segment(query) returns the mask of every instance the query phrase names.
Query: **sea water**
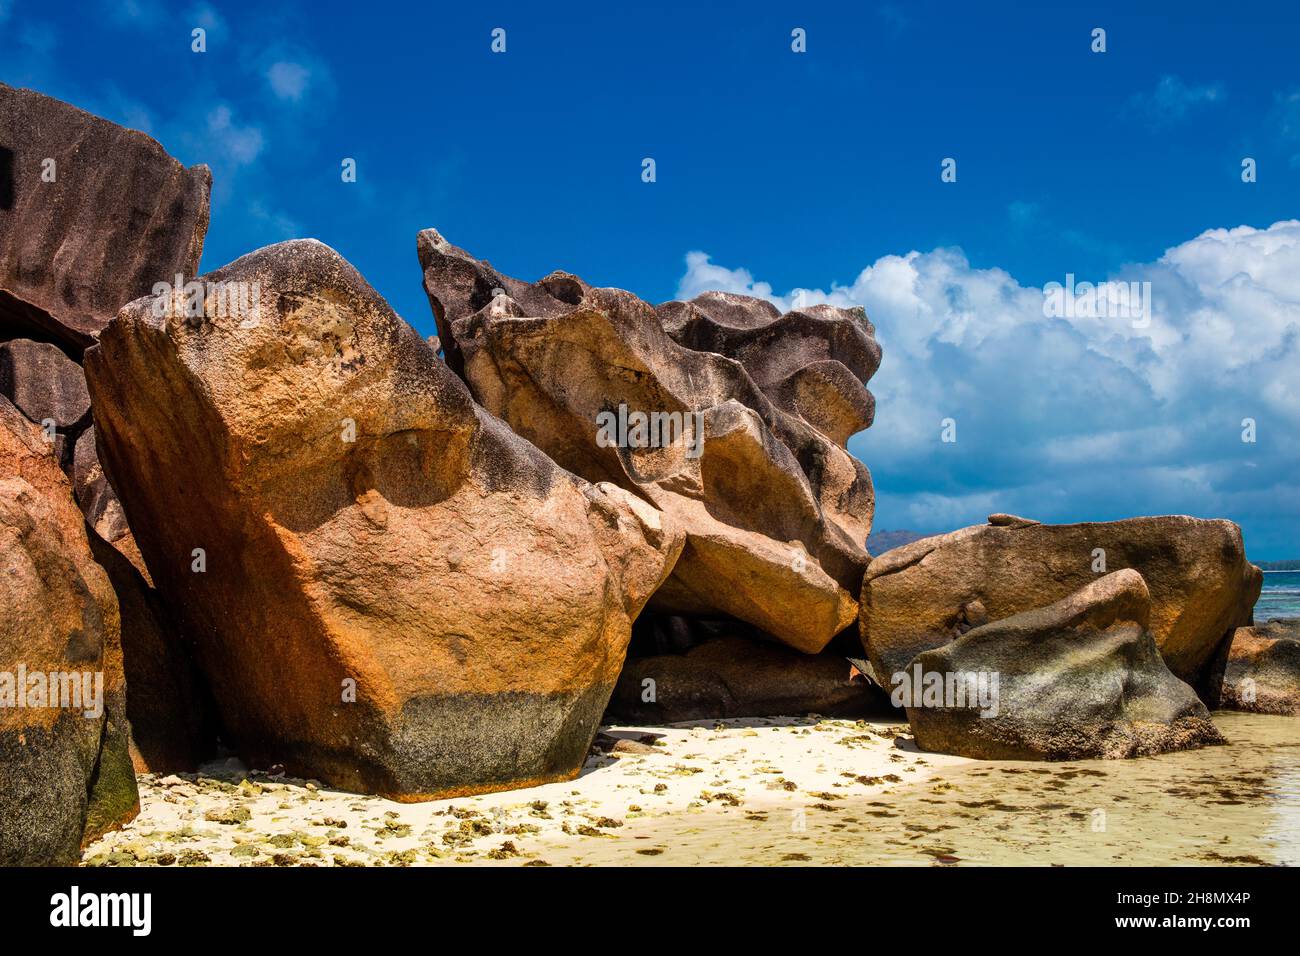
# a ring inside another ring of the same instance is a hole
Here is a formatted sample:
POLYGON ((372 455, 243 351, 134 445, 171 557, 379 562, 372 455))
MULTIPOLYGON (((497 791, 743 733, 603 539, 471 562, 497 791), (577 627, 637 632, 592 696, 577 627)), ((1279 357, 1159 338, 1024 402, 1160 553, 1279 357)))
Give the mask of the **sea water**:
POLYGON ((1273 618, 1300 617, 1300 571, 1266 571, 1260 597, 1254 609, 1255 622, 1262 623, 1273 618))

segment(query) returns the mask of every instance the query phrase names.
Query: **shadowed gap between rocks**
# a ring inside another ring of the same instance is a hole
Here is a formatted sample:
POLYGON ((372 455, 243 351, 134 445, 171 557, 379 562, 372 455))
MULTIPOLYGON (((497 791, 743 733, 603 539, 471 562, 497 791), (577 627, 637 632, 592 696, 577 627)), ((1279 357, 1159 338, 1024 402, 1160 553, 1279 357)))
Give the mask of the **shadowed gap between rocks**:
POLYGON ((829 717, 852 718, 893 715, 887 696, 856 669, 852 657, 861 655, 854 627, 839 633, 821 653, 806 654, 792 649, 744 622, 728 618, 698 618, 645 612, 635 621, 627 656, 602 722, 608 724, 661 725, 693 720, 792 717, 814 714, 829 717))

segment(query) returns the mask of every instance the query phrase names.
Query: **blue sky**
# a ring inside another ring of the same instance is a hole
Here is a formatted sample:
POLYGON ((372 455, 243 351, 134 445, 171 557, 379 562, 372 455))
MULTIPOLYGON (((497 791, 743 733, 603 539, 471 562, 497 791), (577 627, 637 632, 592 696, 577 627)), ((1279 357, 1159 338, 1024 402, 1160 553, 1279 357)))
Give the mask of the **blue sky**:
POLYGON ((209 270, 270 241, 313 235, 338 249, 420 330, 433 331, 415 254, 415 232, 429 226, 508 273, 531 280, 558 268, 659 301, 709 285, 747 290, 789 305, 793 292, 867 306, 884 348, 876 425, 851 443, 878 481, 877 527, 936 531, 979 521, 992 509, 1059 521, 1171 512, 1234 518, 1257 559, 1300 556, 1300 412, 1300 227, 1286 224, 1300 215, 1300 11, 1294 3, 1073 4, 838 4, 654 3, 423 5, 196 3, 0 0, 0 80, 40 90, 157 137, 180 160, 213 167, 215 201, 203 266, 209 270), (1042 286, 1070 274, 1095 282, 1117 277, 1152 282, 1155 318, 1146 330, 1042 316, 1042 286), (207 29, 207 53, 190 52, 193 27, 207 29), (357 183, 341 182, 342 158, 357 159, 357 183), (957 159, 957 182, 940 182, 943 158, 957 159), (940 420, 957 421, 957 442, 940 441, 940 420), (793 28, 807 30, 807 53, 791 52, 793 28), (1242 158, 1256 159, 1258 181, 1242 183, 1242 158), (642 158, 655 158, 657 182, 641 182, 642 158), (506 29, 506 53, 489 50, 494 27, 506 29), (1107 52, 1090 51, 1093 28, 1106 29, 1107 52), (1256 420, 1256 442, 1241 441, 1245 418, 1256 420))

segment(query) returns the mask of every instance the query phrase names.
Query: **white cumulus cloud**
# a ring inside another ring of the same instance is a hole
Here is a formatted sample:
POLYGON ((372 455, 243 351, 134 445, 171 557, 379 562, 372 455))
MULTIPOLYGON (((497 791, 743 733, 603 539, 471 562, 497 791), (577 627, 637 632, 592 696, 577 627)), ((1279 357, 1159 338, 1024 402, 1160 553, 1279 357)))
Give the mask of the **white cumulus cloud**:
POLYGON ((278 98, 294 102, 300 101, 305 92, 311 76, 311 71, 305 66, 299 63, 286 61, 279 61, 272 64, 267 71, 267 79, 273 91, 278 98))
POLYGON ((821 302, 865 306, 885 355, 871 388, 877 398, 876 423, 851 441, 851 449, 870 466, 878 484, 877 527, 936 531, 982 520, 993 509, 1054 521, 1112 518, 1145 513, 1178 513, 1228 517, 1242 524, 1255 551, 1300 555, 1300 494, 1296 493, 1300 435, 1300 220, 1258 228, 1211 229, 1166 251, 1157 261, 1127 267, 1114 276, 1077 276, 1077 281, 1149 282, 1151 307, 1145 316, 1046 315, 1044 289, 1023 286, 1004 269, 974 269, 959 248, 881 256, 848 284, 778 293, 747 270, 726 268, 701 251, 688 253, 678 298, 714 288, 760 296, 784 309, 821 302), (941 422, 949 417, 957 422, 957 442, 941 443, 941 422), (1245 419, 1255 420, 1256 442, 1241 441, 1245 419))

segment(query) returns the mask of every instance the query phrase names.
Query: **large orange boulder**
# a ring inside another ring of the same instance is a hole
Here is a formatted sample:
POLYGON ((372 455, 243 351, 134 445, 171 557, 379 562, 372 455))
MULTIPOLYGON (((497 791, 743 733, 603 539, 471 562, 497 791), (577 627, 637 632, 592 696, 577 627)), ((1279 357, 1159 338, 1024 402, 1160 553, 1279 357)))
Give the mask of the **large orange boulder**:
POLYGON ((684 540, 669 518, 615 486, 591 484, 565 471, 475 403, 466 387, 345 260, 321 243, 304 239, 264 248, 202 278, 210 295, 201 315, 187 315, 166 297, 141 299, 125 308, 86 357, 101 464, 119 497, 154 582, 192 641, 233 747, 254 763, 275 763, 341 787, 407 800, 488 791, 571 777, 579 771, 623 662, 633 618, 671 570, 684 540))
POLYGON ((51 443, 4 398, 0 397, 0 618, 0 865, 74 864, 83 844, 130 820, 138 810, 138 795, 130 761, 118 605, 107 576, 92 556, 82 516, 72 498, 72 488, 53 457, 51 443))

